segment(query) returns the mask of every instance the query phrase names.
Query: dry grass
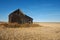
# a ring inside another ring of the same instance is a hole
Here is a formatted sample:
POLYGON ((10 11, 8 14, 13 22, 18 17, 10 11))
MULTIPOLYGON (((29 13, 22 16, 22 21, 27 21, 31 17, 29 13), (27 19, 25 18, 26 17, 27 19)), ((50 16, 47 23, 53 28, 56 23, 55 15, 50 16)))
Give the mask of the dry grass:
POLYGON ((2 26, 10 28, 14 28, 25 27, 38 27, 36 26, 40 27, 40 25, 36 24, 27 24, 29 23, 24 24, 12 23, 1 23, 0 26, 2 26))
MULTIPOLYGON (((60 23, 36 23, 43 26, 44 27, 37 27, 39 26, 35 27, 34 27, 36 24, 32 27, 26 27, 13 28, 5 28, 7 27, 3 28, 0 24, 0 40, 60 40, 60 23)), ((24 25, 26 26, 26 24, 24 25)), ((31 25, 32 25, 32 24, 31 23, 31 25)))

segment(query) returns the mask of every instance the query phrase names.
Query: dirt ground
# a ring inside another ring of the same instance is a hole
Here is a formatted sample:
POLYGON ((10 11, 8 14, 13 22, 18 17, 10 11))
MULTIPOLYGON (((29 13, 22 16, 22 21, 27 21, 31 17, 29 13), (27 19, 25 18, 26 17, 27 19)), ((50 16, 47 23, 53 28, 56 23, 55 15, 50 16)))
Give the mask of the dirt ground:
POLYGON ((40 27, 32 27, 20 28, 8 28, 0 27, 0 40, 60 40, 60 23, 53 22, 55 23, 51 22, 50 23, 46 22, 45 23, 44 22, 38 23, 36 23, 42 26, 40 27))

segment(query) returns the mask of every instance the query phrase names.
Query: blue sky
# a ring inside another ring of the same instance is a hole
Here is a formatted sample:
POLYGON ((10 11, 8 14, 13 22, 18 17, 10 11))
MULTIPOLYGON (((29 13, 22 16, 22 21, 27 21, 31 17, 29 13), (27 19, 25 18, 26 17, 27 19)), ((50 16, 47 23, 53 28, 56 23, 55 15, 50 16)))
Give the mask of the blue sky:
POLYGON ((37 22, 60 22, 60 0, 0 0, 0 21, 6 21, 7 23, 8 19, 8 15, 15 10, 19 8, 23 13, 33 18, 34 20, 32 21, 37 22))

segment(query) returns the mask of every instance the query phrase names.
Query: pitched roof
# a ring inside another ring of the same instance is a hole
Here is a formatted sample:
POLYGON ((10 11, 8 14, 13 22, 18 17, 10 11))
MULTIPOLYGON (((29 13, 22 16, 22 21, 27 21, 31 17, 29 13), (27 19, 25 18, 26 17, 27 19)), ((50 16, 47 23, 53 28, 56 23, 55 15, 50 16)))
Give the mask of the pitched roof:
POLYGON ((16 10, 9 15, 11 15, 17 13, 15 12, 22 14, 24 17, 29 18, 33 20, 32 18, 22 13, 23 12, 19 9, 16 10))

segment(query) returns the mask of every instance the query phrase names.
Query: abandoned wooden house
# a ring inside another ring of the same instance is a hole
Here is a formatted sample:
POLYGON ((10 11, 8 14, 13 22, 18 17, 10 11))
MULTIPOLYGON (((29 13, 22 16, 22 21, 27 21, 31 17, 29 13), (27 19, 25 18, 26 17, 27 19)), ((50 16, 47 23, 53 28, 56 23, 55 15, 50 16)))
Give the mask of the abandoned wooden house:
POLYGON ((31 24, 29 23, 33 23, 33 19, 30 17, 22 13, 21 10, 18 9, 16 10, 10 14, 9 15, 9 22, 12 23, 17 23, 22 24, 27 23, 31 24))

